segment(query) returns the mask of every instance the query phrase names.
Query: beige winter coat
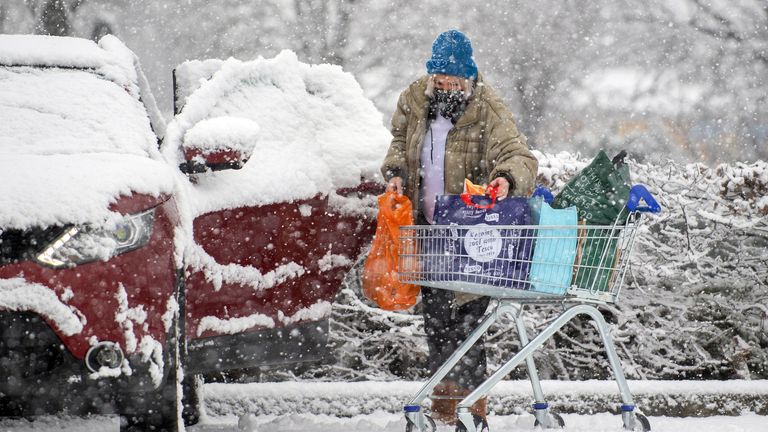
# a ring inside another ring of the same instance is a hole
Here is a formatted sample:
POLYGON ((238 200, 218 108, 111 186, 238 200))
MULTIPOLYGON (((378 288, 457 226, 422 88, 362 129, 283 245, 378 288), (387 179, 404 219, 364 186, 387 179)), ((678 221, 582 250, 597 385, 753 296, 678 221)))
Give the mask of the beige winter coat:
MULTIPOLYGON (((448 134, 446 145, 445 164, 445 194, 460 194, 463 190, 463 184, 465 177, 477 184, 486 184, 498 177, 504 175, 512 180, 510 187, 510 195, 529 195, 533 189, 539 163, 529 150, 524 136, 518 132, 512 115, 495 92, 484 83, 480 75, 477 84, 465 111, 448 134)), ((404 192, 414 204, 414 210, 418 212, 419 194, 421 177, 419 172, 422 141, 428 127, 428 99, 425 93, 428 75, 411 84, 400 96, 392 120, 392 130, 393 138, 381 170, 387 180, 397 175, 404 179, 404 192)))

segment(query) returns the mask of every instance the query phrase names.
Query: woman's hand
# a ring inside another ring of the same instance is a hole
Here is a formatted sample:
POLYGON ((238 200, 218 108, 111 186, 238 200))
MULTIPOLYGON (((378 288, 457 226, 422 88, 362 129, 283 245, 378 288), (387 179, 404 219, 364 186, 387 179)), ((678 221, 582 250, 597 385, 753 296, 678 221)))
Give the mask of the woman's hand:
POLYGON ((498 177, 489 183, 489 187, 497 187, 497 198, 500 199, 506 198, 509 192, 510 185, 506 178, 502 177, 498 177))
POLYGON ((386 191, 391 192, 389 191, 395 192, 399 195, 402 195, 403 191, 402 178, 397 176, 391 178, 387 186, 386 191))

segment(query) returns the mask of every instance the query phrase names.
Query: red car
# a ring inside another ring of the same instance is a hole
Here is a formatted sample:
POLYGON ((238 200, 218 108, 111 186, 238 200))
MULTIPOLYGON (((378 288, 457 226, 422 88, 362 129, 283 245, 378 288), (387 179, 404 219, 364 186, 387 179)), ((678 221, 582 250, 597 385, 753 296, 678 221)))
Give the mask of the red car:
MULTIPOLYGON (((388 139, 379 117, 352 78, 335 68, 311 67, 286 58, 238 64, 235 60, 220 63, 221 69, 184 100, 186 104, 169 126, 161 153, 157 148, 165 128, 134 55, 114 37, 106 37, 97 44, 82 39, 0 35, 0 266, 0 414, 25 416, 53 412, 121 412, 131 427, 172 430, 178 426, 180 365, 189 373, 307 361, 327 357, 327 325, 332 302, 341 280, 373 233, 373 199, 367 195, 378 192, 373 173, 388 139), (279 125, 253 118, 254 112, 290 112, 306 102, 312 108, 289 126, 315 125, 315 134, 287 136, 279 125), (333 127, 323 116, 335 113, 350 116, 333 127), (263 96, 265 90, 270 96, 253 107, 247 95, 263 96), (274 162, 289 157, 280 169, 274 162), (280 69, 295 66, 301 73, 280 69), (350 139, 364 148, 355 150, 350 139)), ((196 402, 191 380, 184 379, 184 418, 194 422, 196 402)))
POLYGON ((158 135, 165 128, 133 53, 114 37, 103 38, 99 45, 82 39, 29 36, 0 35, 0 261, 0 411, 6 415, 32 415, 58 411, 85 412, 119 410, 140 422, 169 423, 178 416, 172 404, 161 403, 167 398, 176 399, 176 360, 179 349, 177 317, 183 285, 172 245, 180 217, 174 197, 176 178, 158 150, 158 135))

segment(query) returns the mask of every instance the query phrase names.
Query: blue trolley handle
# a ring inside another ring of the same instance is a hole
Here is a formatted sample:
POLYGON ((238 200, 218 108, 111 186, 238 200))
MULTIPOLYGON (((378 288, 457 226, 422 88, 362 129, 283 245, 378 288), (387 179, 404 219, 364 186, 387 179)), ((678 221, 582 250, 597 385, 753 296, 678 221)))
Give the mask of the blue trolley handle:
POLYGON ((641 184, 636 184, 630 189, 629 198, 626 206, 629 211, 634 212, 643 212, 658 213, 661 211, 661 207, 645 186, 641 184), (641 200, 645 202, 646 206, 639 206, 641 200))
POLYGON ((548 204, 552 204, 554 197, 550 190, 546 187, 540 185, 535 188, 534 194, 533 192, 532 197, 542 197, 544 202, 548 204))

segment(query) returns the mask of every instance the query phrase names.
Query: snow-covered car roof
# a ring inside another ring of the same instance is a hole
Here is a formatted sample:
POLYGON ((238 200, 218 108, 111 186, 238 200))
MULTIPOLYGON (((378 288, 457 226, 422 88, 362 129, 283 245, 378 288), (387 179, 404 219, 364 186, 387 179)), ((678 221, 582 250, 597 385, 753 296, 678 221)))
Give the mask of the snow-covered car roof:
POLYGON ((128 153, 148 155, 157 145, 157 139, 152 132, 143 105, 122 87, 88 70, 49 68, 39 68, 23 66, 11 67, 0 65, 0 93, 2 100, 0 107, 0 116, 4 121, 0 122, 0 154, 50 154, 100 152, 128 153))
POLYGON ((113 36, 105 37, 98 45, 91 40, 68 37, 58 37, 39 35, 0 35, 0 64, 11 66, 55 67, 79 69, 91 69, 108 79, 124 87, 133 94, 138 96, 137 75, 133 60, 134 54, 113 36))
POLYGON ((383 122, 382 115, 366 97, 353 76, 334 65, 311 65, 300 62, 292 51, 284 51, 271 60, 262 58, 245 62, 230 58, 220 64, 214 64, 218 70, 185 100, 184 108, 168 125, 163 151, 167 159, 176 163, 182 162, 181 150, 188 130, 205 120, 230 117, 232 130, 244 123, 231 117, 248 119, 257 124, 259 131, 253 155, 242 169, 213 173, 200 177, 194 190, 194 213, 200 214, 225 208, 268 204, 307 198, 359 184, 362 178, 375 180, 391 137, 383 122))
POLYGON ((55 224, 98 222, 106 219, 108 206, 121 195, 144 193, 157 196, 173 191, 173 176, 159 152, 146 107, 140 100, 139 74, 133 63, 133 53, 114 37, 102 39, 101 46, 83 39, 0 35, 0 228, 25 228, 55 224), (111 46, 112 52, 101 47, 111 46))
POLYGON ((70 37, 58 37, 42 35, 10 35, 0 34, 0 65, 43 67, 89 70, 123 87, 132 95, 143 102, 155 133, 161 138, 165 133, 165 122, 159 110, 146 78, 141 69, 136 55, 114 36, 106 35, 96 43, 90 40, 70 37))

